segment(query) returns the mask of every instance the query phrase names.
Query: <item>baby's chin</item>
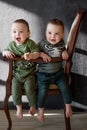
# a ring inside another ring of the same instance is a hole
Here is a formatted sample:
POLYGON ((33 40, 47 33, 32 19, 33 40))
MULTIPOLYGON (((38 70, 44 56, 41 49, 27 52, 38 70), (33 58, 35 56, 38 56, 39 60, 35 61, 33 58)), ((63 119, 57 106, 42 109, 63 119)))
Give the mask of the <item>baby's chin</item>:
POLYGON ((50 41, 50 43, 54 45, 58 43, 56 42, 54 42, 50 41))
POLYGON ((17 45, 22 45, 23 43, 24 42, 15 41, 17 45))

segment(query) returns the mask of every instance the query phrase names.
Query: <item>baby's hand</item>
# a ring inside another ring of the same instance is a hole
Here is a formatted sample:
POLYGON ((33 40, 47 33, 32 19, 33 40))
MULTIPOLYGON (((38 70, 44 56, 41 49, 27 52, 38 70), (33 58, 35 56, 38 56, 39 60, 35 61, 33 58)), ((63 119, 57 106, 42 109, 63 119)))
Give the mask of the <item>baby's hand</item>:
POLYGON ((51 57, 46 54, 42 52, 40 52, 40 57, 46 62, 50 62, 51 61, 51 57))
POLYGON ((66 60, 69 58, 69 55, 67 51, 65 49, 62 53, 62 57, 65 61, 66 60))
POLYGON ((23 56, 24 59, 27 60, 33 59, 32 58, 32 57, 31 53, 27 52, 29 53, 25 53, 23 56))
POLYGON ((6 58, 13 59, 15 56, 16 58, 15 54, 10 51, 6 50, 4 51, 3 52, 3 56, 8 57, 6 58))

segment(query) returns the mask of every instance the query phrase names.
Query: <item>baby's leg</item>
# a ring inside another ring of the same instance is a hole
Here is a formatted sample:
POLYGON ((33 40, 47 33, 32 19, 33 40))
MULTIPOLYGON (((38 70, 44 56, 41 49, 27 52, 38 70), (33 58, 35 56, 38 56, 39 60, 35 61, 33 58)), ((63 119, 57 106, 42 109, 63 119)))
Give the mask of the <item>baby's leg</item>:
POLYGON ((19 119, 22 119, 23 117, 23 113, 22 106, 20 105, 16 105, 17 110, 16 115, 19 119))
POLYGON ((72 115, 72 109, 70 104, 65 104, 66 108, 66 117, 71 117, 72 115))
POLYGON ((38 119, 40 122, 44 122, 44 108, 39 108, 38 111, 39 109, 38 115, 38 119))
POLYGON ((30 107, 30 110, 27 112, 31 115, 34 116, 35 112, 36 112, 36 108, 34 107, 30 107))

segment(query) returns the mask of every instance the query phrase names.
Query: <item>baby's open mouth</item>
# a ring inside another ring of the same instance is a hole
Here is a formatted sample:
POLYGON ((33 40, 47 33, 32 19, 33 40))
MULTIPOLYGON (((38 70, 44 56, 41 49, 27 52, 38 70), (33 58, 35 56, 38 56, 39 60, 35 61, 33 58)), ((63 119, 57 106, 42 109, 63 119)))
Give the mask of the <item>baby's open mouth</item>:
POLYGON ((19 43, 21 40, 21 38, 16 38, 16 39, 19 43))
POLYGON ((51 39, 51 42, 55 42, 56 40, 55 39, 51 39))

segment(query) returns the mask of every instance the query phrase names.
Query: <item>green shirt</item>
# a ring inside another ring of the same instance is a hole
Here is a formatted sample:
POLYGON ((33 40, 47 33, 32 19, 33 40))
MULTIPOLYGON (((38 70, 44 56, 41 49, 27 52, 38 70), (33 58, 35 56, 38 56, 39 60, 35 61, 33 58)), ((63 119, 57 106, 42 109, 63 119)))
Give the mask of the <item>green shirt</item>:
MULTIPOLYGON (((21 80, 25 80, 26 77, 30 74, 34 74, 34 73, 36 69, 36 63, 32 63, 28 61, 17 61, 19 60, 13 62, 13 76, 14 76, 20 80, 21 82, 21 80)), ((38 52, 39 51, 38 47, 33 40, 29 39, 27 39, 23 44, 19 45, 18 45, 13 41, 10 43, 9 44, 7 48, 7 49, 4 50, 8 50, 12 52, 17 56, 20 56, 24 54, 24 53, 31 52, 29 53, 38 52)))

